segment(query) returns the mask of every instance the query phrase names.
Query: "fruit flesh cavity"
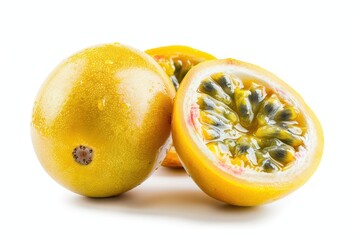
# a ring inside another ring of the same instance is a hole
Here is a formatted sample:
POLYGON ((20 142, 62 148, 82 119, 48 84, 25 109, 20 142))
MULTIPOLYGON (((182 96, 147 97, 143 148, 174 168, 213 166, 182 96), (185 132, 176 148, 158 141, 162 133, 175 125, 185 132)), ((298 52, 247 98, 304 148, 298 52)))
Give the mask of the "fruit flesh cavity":
POLYGON ((242 80, 236 76, 220 72, 207 77, 201 82, 197 92, 198 98, 197 103, 192 107, 198 111, 200 116, 198 120, 201 126, 198 132, 204 142, 211 151, 218 156, 221 164, 224 164, 234 169, 246 168, 262 172, 272 172, 281 171, 289 167, 296 159, 297 152, 305 150, 304 141, 306 134, 306 124, 298 109, 290 103, 281 98, 280 94, 274 92, 274 91, 255 79, 250 79, 242 80))

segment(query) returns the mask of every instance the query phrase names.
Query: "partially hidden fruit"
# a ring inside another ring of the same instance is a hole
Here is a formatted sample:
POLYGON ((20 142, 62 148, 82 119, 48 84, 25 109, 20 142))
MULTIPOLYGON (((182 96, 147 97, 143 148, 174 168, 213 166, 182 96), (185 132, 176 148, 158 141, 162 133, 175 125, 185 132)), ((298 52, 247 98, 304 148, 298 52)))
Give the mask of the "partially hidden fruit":
POLYGON ((43 167, 56 181, 72 191, 90 197, 105 197, 117 195, 129 190, 140 184, 148 177, 164 158, 167 150, 171 143, 170 129, 171 123, 172 104, 175 91, 168 78, 156 62, 146 54, 130 47, 116 43, 96 46, 79 52, 60 63, 49 76, 41 88, 35 101, 32 117, 31 132, 34 149, 43 167))
POLYGON ((246 206, 253 206, 274 201, 288 194, 303 185, 312 175, 320 162, 323 149, 323 132, 318 119, 299 94, 288 85, 271 73, 257 66, 232 59, 207 61, 198 65, 189 71, 182 83, 176 95, 174 106, 172 132, 173 141, 185 169, 202 190, 209 195, 219 200, 233 205, 246 206))
MULTIPOLYGON (((199 50, 186 46, 173 45, 175 46, 167 46, 146 50, 145 52, 151 56, 156 60, 166 73, 169 77, 175 88, 178 89, 183 79, 189 70, 193 67, 199 63, 208 60, 212 60, 216 58, 209 54, 199 50)), ((165 159, 161 165, 167 167, 181 168, 182 166, 175 149, 172 145, 165 159)))

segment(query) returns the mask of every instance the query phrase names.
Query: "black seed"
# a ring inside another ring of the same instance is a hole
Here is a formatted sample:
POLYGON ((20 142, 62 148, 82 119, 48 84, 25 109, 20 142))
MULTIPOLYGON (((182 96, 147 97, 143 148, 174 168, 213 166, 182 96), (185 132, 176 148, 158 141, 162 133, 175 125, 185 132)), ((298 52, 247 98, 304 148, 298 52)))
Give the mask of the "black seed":
POLYGON ((268 159, 266 159, 262 162, 262 166, 265 172, 273 172, 277 170, 277 168, 275 164, 270 161, 272 160, 268 159))
POLYGON ((249 99, 251 103, 256 104, 254 103, 259 103, 260 101, 260 97, 258 92, 256 91, 252 91, 250 95, 249 94, 249 99))
POLYGON ((203 82, 203 84, 202 84, 205 91, 210 92, 211 92, 215 90, 215 85, 214 83, 210 81, 205 81, 207 82, 203 82))
POLYGON ((225 88, 230 88, 232 87, 230 78, 228 76, 224 76, 224 75, 220 77, 219 78, 218 80, 220 85, 221 86, 225 88))
POLYGON ((176 60, 178 61, 174 62, 175 72, 174 70, 174 75, 177 79, 177 82, 180 84, 183 79, 190 69, 191 69, 192 65, 190 62, 188 62, 184 64, 181 60, 176 60))
POLYGON ((94 151, 91 149, 88 151, 91 153, 94 151))
POLYGON ((287 155, 287 151, 284 149, 277 149, 271 152, 271 156, 277 160, 281 161, 285 161, 283 160, 285 159, 287 155))
POLYGON ((238 145, 237 150, 238 148, 239 153, 246 153, 250 147, 249 145, 238 145))
POLYGON ((178 60, 174 62, 175 71, 174 72, 175 74, 179 72, 180 72, 181 68, 182 68, 182 64, 181 60, 178 60))
POLYGON ((220 119, 216 116, 209 114, 211 115, 208 115, 210 122, 205 121, 208 123, 212 125, 217 127, 221 127, 225 126, 225 123, 220 119))
POLYGON ((269 115, 275 113, 276 110, 274 105, 270 103, 269 103, 265 105, 264 110, 266 115, 269 115))
POLYGON ((211 76, 211 78, 215 80, 221 87, 224 92, 230 96, 233 96, 234 92, 234 87, 232 83, 232 78, 228 75, 219 73, 211 76))
POLYGON ((239 108, 240 117, 248 117, 249 115, 249 110, 247 106, 248 105, 245 105, 241 104, 239 108))
POLYGON ((294 142, 293 139, 289 138, 285 139, 282 139, 282 142, 286 143, 287 145, 291 145, 292 146, 294 142))
POLYGON ((278 116, 279 117, 277 117, 279 121, 289 121, 291 119, 292 115, 292 113, 290 109, 286 109, 282 111, 281 111, 278 116))

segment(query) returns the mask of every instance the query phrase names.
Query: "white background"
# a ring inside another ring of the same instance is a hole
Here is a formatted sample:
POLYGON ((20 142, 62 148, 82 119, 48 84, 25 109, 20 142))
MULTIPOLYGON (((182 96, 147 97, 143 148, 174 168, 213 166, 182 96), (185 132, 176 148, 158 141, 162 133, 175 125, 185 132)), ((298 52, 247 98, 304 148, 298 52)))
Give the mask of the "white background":
POLYGON ((210 238, 263 239, 360 239, 359 229, 360 203, 359 103, 360 61, 360 9, 355 1, 194 1, 102 1, 0 1, 0 150, 0 239, 120 239, 138 237, 160 239, 206 239, 210 238), (325 149, 322 161, 317 171, 307 184, 289 196, 274 203, 255 208, 238 208, 222 204, 204 195, 184 172, 161 169, 139 187, 118 198, 98 200, 84 198, 66 190, 52 180, 41 167, 33 151, 29 132, 32 104, 39 87, 50 71, 62 60, 79 50, 97 43, 121 42, 143 50, 164 45, 179 44, 192 46, 222 58, 231 57, 257 64, 277 74, 297 90, 318 115, 325 133, 325 149))

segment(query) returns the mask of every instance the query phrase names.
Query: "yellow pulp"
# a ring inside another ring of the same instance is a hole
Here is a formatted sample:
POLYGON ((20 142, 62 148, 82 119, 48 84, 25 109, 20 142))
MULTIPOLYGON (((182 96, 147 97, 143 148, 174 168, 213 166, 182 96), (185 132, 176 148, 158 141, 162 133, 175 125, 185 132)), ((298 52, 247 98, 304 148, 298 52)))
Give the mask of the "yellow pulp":
POLYGON ((304 144, 307 129, 304 118, 300 113, 296 106, 282 98, 281 94, 266 86, 265 84, 252 79, 241 79, 235 76, 224 73, 216 73, 203 80, 198 89, 198 98, 199 120, 201 127, 200 134, 207 146, 218 158, 222 165, 230 166, 232 169, 243 168, 247 168, 262 172, 272 172, 281 171, 287 168, 296 161, 297 153, 304 150, 304 144))

